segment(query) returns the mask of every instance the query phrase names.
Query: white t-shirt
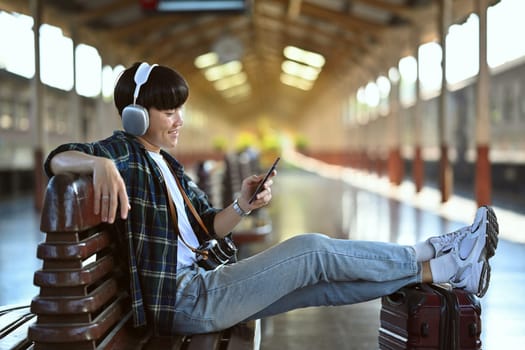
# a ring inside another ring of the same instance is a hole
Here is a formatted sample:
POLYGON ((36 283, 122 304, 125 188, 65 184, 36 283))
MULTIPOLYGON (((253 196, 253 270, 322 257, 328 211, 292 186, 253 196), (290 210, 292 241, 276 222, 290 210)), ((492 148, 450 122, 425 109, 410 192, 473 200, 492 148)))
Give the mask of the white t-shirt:
MULTIPOLYGON (((152 152, 148 151, 148 152, 158 165, 163 175, 171 196, 173 199, 177 212, 179 230, 186 243, 196 249, 199 245, 198 239, 191 226, 185 210, 184 200, 173 175, 165 160, 160 153, 152 152)), ((177 266, 178 268, 192 265, 196 260, 195 254, 178 237, 177 260, 177 266)))

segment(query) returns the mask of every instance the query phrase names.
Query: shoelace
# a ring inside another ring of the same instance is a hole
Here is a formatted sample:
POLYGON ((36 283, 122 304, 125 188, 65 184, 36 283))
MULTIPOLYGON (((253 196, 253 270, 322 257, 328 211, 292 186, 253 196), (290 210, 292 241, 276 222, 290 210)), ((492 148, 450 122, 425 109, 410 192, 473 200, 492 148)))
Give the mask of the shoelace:
POLYGON ((441 244, 441 249, 437 252, 436 253, 436 257, 437 257, 449 252, 454 246, 454 243, 458 242, 457 241, 457 237, 466 233, 466 232, 470 232, 470 227, 465 227, 460 229, 442 236, 435 237, 434 239, 439 242, 440 246, 441 244))

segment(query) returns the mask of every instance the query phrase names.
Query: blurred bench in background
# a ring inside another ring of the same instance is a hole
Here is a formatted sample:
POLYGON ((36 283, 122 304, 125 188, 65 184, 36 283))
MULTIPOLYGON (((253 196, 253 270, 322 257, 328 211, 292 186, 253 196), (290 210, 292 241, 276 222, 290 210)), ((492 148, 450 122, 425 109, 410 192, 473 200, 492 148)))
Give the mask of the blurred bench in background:
MULTIPOLYGON (((241 187, 242 180, 247 177, 256 174, 262 174, 266 169, 261 169, 260 159, 257 153, 252 152, 248 151, 237 153, 229 153, 225 155, 224 162, 208 161, 204 161, 199 164, 197 169, 198 185, 201 189, 207 193, 212 204, 217 207, 225 207, 230 205, 239 196, 241 187)), ((266 240, 272 231, 272 222, 267 208, 261 208, 253 211, 251 215, 243 219, 233 232, 233 238, 241 251, 244 244, 259 242, 266 240)))

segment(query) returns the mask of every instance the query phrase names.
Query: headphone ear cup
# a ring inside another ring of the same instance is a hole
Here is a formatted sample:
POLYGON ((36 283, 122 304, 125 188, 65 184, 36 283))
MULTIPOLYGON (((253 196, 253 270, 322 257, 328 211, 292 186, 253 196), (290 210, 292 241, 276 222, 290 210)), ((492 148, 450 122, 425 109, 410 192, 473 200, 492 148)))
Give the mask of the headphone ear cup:
POLYGON ((149 117, 147 109, 139 105, 133 104, 124 108, 122 114, 122 121, 123 127, 126 132, 136 136, 141 136, 145 134, 149 126, 149 117))

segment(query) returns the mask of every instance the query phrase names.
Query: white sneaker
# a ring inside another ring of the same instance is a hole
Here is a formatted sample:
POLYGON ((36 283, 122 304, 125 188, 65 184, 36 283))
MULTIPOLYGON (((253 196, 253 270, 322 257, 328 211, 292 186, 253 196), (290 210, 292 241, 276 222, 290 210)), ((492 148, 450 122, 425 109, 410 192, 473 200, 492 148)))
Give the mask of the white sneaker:
POLYGON ((488 259, 494 255, 498 242, 498 223, 494 211, 489 207, 485 206, 478 209, 474 223, 471 225, 468 233, 462 235, 462 238, 455 240, 454 248, 450 252, 455 259, 458 265, 458 269, 455 275, 451 278, 450 283, 454 288, 461 288, 466 290, 467 292, 476 294, 478 297, 482 297, 487 291, 490 279, 490 267, 488 259))
POLYGON ((426 240, 433 246, 435 253, 434 259, 451 251, 456 245, 460 241, 467 235, 472 234, 476 234, 476 231, 484 220, 488 220, 492 217, 492 221, 495 226, 496 233, 495 240, 491 244, 491 248, 488 252, 488 257, 490 258, 494 255, 497 244, 497 238, 498 224, 494 213, 492 209, 486 206, 478 208, 474 221, 470 226, 463 227, 453 232, 438 236, 431 237, 426 240), (486 213, 488 210, 490 213, 488 219, 486 213))

